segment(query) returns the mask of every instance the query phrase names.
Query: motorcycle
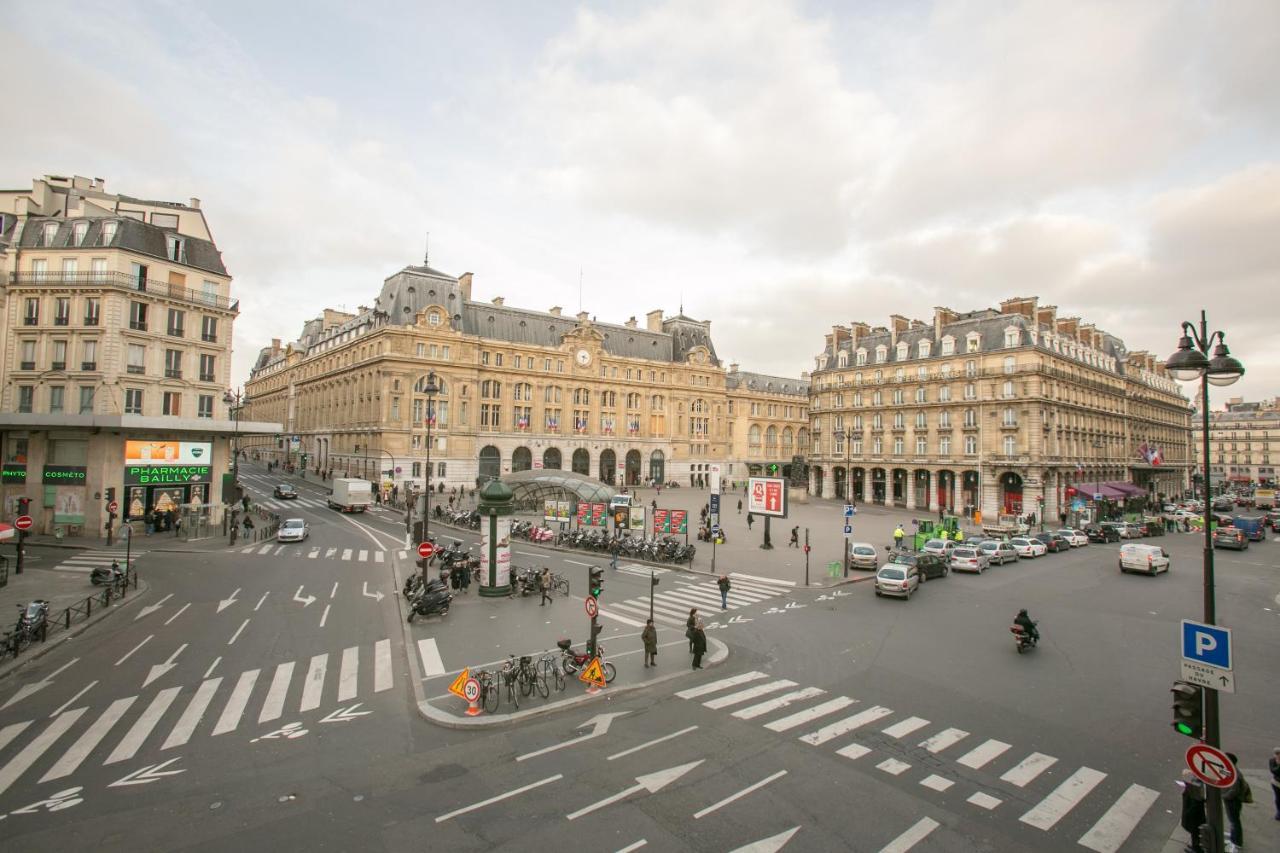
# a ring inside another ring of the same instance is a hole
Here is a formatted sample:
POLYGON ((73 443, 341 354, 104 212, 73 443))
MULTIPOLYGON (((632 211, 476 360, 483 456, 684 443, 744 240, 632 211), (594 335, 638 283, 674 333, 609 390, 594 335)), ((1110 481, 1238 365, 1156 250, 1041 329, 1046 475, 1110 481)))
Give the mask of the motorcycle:
POLYGON ((98 567, 93 569, 90 576, 91 583, 96 586, 105 585, 117 586, 125 579, 125 574, 119 567, 117 563, 113 563, 111 567, 98 567))
MULTIPOLYGON (((413 599, 423 592, 424 585, 421 574, 415 573, 409 576, 406 580, 403 589, 403 594, 406 599, 413 599)), ((447 585, 443 578, 435 578, 427 583, 426 588, 428 593, 436 592, 444 590, 447 585)))
POLYGON ((31 642, 37 638, 43 642, 47 636, 48 624, 49 602, 38 598, 26 605, 16 605, 19 614, 14 633, 14 642, 23 644, 31 642))
POLYGON ((440 589, 436 591, 426 591, 411 600, 409 613, 407 619, 409 623, 413 622, 416 616, 426 617, 439 615, 444 616, 448 614, 450 604, 453 596, 446 590, 440 589))
MULTIPOLYGON (((592 657, 584 650, 580 653, 572 650, 572 640, 568 638, 562 638, 557 643, 557 647, 561 649, 562 653, 561 667, 566 674, 573 674, 590 663, 592 657)), ((616 675, 616 671, 613 664, 605 660, 605 650, 603 644, 597 642, 596 649, 596 656, 600 659, 606 683, 611 683, 616 675)))
POLYGON ((1020 655, 1024 650, 1035 648, 1037 644, 1037 639, 1028 632, 1022 625, 1015 624, 1010 626, 1010 630, 1014 637, 1017 651, 1020 655))

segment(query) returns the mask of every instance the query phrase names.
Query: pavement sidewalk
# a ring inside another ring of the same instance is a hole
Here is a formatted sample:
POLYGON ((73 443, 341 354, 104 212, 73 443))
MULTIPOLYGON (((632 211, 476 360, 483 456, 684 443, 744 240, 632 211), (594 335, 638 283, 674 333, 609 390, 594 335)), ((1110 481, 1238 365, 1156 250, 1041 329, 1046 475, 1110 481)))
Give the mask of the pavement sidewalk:
MULTIPOLYGON (((563 636, 572 636, 575 650, 582 651, 586 635, 565 630, 563 623, 571 617, 577 626, 585 626, 582 598, 558 596, 548 610, 531 599, 481 598, 474 584, 467 595, 455 594, 449 615, 407 622, 408 603, 402 596, 397 596, 417 704, 422 717, 444 727, 464 729, 509 725, 523 720, 576 707, 605 703, 615 696, 681 678, 696 676, 683 632, 663 626, 659 628, 658 666, 645 669, 638 629, 623 634, 609 633, 610 621, 602 616, 601 622, 605 629, 598 638, 608 654, 604 657, 617 668, 614 681, 594 695, 586 692, 588 686, 572 675, 566 676, 565 689, 557 692, 553 683, 549 698, 519 696, 519 708, 511 707, 504 688, 498 712, 467 716, 468 702, 446 691, 461 670, 437 671, 424 681, 423 658, 431 656, 435 647, 430 638, 441 623, 464 623, 470 626, 484 625, 486 651, 495 647, 516 656, 529 655, 537 662, 545 653, 561 654, 555 643, 563 636), (427 641, 425 651, 418 641, 427 641)), ((709 634, 703 668, 715 666, 728 659, 729 647, 709 634)), ((466 663, 471 672, 485 668, 495 672, 507 659, 490 659, 494 653, 477 652, 477 659, 466 663)), ((406 572, 415 570, 411 561, 394 560, 393 569, 397 591, 402 588, 406 572)))
MULTIPOLYGON (((1270 776, 1264 765, 1261 770, 1245 766, 1242 772, 1253 792, 1254 803, 1244 805, 1241 817, 1244 845, 1239 849, 1252 850, 1280 849, 1280 819, 1276 819, 1270 776)), ((1189 842, 1189 837, 1175 815, 1171 836, 1161 849, 1159 853, 1183 853, 1189 842)), ((1224 811, 1223 820, 1226 827, 1226 816, 1224 811)), ((1169 785, 1173 786, 1177 783, 1171 781, 1169 785)), ((1224 850, 1231 849, 1223 845, 1224 850)))

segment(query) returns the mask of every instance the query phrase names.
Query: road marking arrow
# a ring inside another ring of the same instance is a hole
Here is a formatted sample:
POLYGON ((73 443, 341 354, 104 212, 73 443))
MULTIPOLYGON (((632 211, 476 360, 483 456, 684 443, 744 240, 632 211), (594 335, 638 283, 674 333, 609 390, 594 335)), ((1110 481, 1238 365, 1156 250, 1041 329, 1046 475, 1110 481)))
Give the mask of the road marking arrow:
POLYGON ((362 703, 357 703, 347 708, 341 708, 331 713, 320 720, 321 723, 330 722, 343 722, 350 721, 360 716, 372 714, 374 712, 368 711, 356 711, 357 708, 361 707, 362 703))
POLYGON ((629 712, 616 712, 597 715, 581 724, 576 728, 580 729, 592 726, 592 731, 582 736, 529 753, 517 757, 516 761, 522 761, 564 748, 604 735, 609 729, 614 719, 625 715, 629 712))
POLYGON ((164 768, 180 760, 181 755, 161 763, 143 767, 108 785, 110 787, 147 784, 156 781, 163 777, 176 775, 186 772, 186 769, 171 770, 165 771, 164 768))
POLYGON ((792 601, 785 605, 784 609, 794 609, 803 608, 807 606, 797 603, 799 602, 792 601))
POLYGON ((2 706, 0 706, 0 710, 7 708, 12 705, 48 686, 53 682, 53 678, 77 662, 80 658, 74 658, 40 681, 24 685, 2 706))
POLYGON ((176 666, 176 659, 184 649, 188 647, 186 643, 177 648, 165 663, 153 666, 150 671, 144 682, 144 688, 157 679, 165 674, 176 666))
POLYGON ((727 621, 731 624, 740 624, 752 621, 755 621, 751 618, 746 617, 739 615, 734 616, 727 621))
POLYGON ((678 779, 705 761, 701 759, 693 762, 653 773, 636 777, 637 784, 618 793, 566 815, 567 820, 573 820, 624 799, 630 795, 646 791, 650 794, 655 793, 678 779))
POLYGON ((241 588, 237 588, 229 597, 220 601, 217 607, 217 613, 221 613, 226 608, 237 602, 237 598, 236 597, 241 590, 241 588))
POLYGON ((783 848, 801 827, 797 826, 791 829, 770 837, 759 840, 735 849, 732 853, 774 853, 783 848))
POLYGON ((133 621, 137 621, 154 612, 160 609, 169 599, 173 597, 173 593, 167 595, 155 604, 143 607, 133 621))
POLYGON ((316 600, 315 596, 310 596, 302 597, 302 592, 305 586, 300 586, 292 599, 295 601, 304 604, 304 607, 308 606, 316 600))
POLYGON ((365 597, 373 597, 379 602, 383 599, 384 595, 380 590, 375 590, 375 593, 369 593, 367 581, 364 583, 362 592, 365 597))

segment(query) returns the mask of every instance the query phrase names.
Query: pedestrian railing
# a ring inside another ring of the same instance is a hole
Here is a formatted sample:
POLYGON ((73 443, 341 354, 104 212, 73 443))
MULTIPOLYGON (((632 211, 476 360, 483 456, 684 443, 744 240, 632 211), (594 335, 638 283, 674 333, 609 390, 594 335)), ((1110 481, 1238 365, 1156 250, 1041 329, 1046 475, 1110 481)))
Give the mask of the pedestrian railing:
POLYGON ((69 630, 76 624, 88 620, 96 609, 100 611, 115 602, 125 600, 130 593, 130 588, 136 592, 138 579, 137 570, 126 570, 124 577, 117 583, 106 585, 99 591, 55 613, 49 613, 44 627, 37 633, 30 633, 24 638, 16 627, 0 635, 0 653, 9 654, 17 658, 26 646, 37 640, 44 643, 50 637, 69 630))

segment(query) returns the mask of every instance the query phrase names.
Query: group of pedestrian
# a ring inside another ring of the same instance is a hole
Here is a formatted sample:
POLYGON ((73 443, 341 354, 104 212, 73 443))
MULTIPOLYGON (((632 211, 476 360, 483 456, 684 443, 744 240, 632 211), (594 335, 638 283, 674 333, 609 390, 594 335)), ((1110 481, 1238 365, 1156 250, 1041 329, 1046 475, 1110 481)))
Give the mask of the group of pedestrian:
MULTIPOLYGON (((696 670, 702 668, 701 660, 706 651, 707 646, 704 623, 696 608, 691 608, 687 622, 686 636, 689 641, 689 650, 693 657, 692 668, 696 670)), ((656 654, 656 637, 654 650, 656 654)))
MULTIPOLYGON (((1190 843, 1184 848, 1189 853, 1203 853, 1206 849, 1202 835, 1202 828, 1207 822, 1205 785, 1189 770, 1183 770, 1179 784, 1182 788, 1180 824, 1189 835, 1190 843)), ((1239 760, 1235 754, 1228 752, 1227 757, 1236 769, 1236 778, 1232 785, 1222 791, 1222 800, 1226 813, 1227 826, 1224 840, 1227 853, 1242 851, 1244 842, 1242 820, 1243 806, 1255 803, 1253 793, 1239 766, 1239 760)), ((1276 747, 1268 761, 1275 804, 1275 820, 1280 821, 1280 747, 1276 747)))
POLYGON ((149 536, 158 532, 174 531, 175 535, 180 531, 181 523, 181 517, 174 509, 168 510, 148 510, 143 517, 145 535, 149 536))

